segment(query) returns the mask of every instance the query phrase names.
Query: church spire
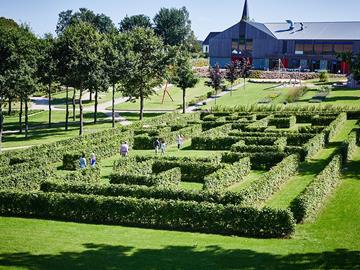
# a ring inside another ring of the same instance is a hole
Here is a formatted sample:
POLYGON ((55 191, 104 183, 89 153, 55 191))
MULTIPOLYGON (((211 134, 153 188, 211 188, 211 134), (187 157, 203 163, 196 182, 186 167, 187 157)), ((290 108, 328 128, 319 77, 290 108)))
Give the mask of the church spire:
POLYGON ((249 12, 248 4, 247 0, 245 0, 245 2, 242 16, 241 20, 244 21, 248 21, 250 19, 249 12))

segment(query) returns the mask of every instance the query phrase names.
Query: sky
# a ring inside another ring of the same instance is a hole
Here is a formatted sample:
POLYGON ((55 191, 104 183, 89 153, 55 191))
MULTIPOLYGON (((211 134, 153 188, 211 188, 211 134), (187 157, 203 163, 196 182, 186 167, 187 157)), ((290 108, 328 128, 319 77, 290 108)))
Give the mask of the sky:
MULTIPOLYGON (((127 15, 145 14, 153 18, 160 8, 165 7, 174 7, 179 8, 183 6, 187 7, 192 23, 192 28, 199 40, 203 40, 210 31, 223 31, 237 22, 241 17, 244 0, 125 0, 0 0, 0 16, 13 19, 19 23, 27 23, 37 35, 41 36, 45 33, 54 33, 59 13, 68 9, 77 10, 82 7, 90 9, 97 13, 103 13, 111 17, 116 25, 127 15)), ((299 22, 330 21, 360 21, 360 0, 272 0, 248 0, 251 18, 259 22, 282 22, 288 19, 299 22)))

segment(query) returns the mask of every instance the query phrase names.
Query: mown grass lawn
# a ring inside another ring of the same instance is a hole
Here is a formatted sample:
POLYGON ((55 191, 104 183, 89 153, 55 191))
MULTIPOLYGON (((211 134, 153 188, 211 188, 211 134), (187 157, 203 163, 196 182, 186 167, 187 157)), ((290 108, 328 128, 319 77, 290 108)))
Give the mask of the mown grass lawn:
MULTIPOLYGON (((177 110, 182 103, 182 90, 177 87, 173 86, 168 88, 171 97, 174 101, 173 102, 167 94, 166 94, 164 99, 164 103, 162 105, 162 100, 164 92, 163 89, 158 91, 148 99, 145 100, 145 110, 177 110)), ((193 88, 187 90, 186 94, 187 102, 189 102, 195 98, 205 95, 212 90, 210 87, 205 86, 206 79, 200 79, 197 85, 193 88)), ((139 99, 135 102, 128 102, 116 105, 116 110, 139 110, 140 106, 139 99)))

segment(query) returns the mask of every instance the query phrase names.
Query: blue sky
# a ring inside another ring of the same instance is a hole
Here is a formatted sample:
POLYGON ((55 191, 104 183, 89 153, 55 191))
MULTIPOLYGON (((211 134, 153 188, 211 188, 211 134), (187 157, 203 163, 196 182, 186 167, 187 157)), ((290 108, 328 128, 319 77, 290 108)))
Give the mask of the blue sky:
MULTIPOLYGON (((11 18, 18 22, 28 23, 36 34, 41 35, 47 32, 54 32, 59 12, 69 9, 75 10, 81 7, 85 7, 99 13, 103 13, 111 17, 116 24, 126 15, 145 14, 152 18, 161 7, 179 7, 186 6, 189 10, 192 22, 192 27, 199 39, 204 39, 210 31, 222 31, 229 27, 238 21, 241 16, 244 0, 0 0, 0 16, 11 18)), ((360 21, 360 0, 273 0, 248 0, 250 8, 250 16, 257 21, 262 22, 280 22, 289 19, 296 21, 352 21, 356 20, 360 21)))

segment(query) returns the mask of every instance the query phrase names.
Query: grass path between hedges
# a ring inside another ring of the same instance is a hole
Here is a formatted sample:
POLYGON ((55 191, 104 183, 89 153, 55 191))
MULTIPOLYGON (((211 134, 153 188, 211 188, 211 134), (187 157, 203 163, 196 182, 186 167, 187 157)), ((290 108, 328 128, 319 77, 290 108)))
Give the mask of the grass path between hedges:
POLYGON ((341 143, 343 141, 347 139, 349 134, 355 126, 358 120, 348 120, 342 129, 331 142, 329 146, 318 153, 313 159, 308 162, 304 162, 300 164, 299 171, 298 175, 294 176, 291 180, 282 187, 280 191, 275 194, 266 202, 266 206, 274 208, 278 208, 285 209, 289 207, 292 200, 296 198, 315 178, 325 167, 329 161, 329 159, 334 152, 341 143))

